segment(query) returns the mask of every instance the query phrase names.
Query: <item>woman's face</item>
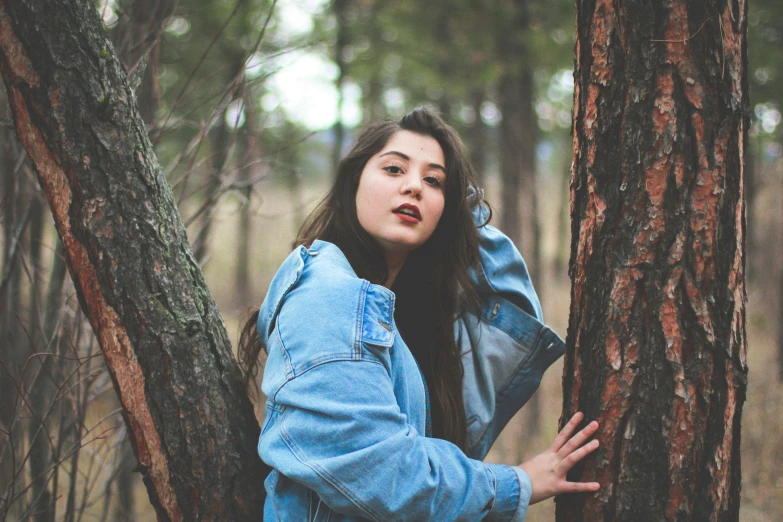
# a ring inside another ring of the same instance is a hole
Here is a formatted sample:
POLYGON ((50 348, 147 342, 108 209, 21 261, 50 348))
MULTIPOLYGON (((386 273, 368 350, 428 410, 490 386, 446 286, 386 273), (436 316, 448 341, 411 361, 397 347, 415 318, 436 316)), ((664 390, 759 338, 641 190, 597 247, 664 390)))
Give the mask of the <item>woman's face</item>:
POLYGON ((404 260, 408 253, 423 244, 430 238, 437 226, 444 209, 446 184, 444 153, 436 139, 404 130, 394 133, 384 147, 367 162, 361 174, 356 195, 356 210, 359 223, 381 246, 388 260, 404 260))

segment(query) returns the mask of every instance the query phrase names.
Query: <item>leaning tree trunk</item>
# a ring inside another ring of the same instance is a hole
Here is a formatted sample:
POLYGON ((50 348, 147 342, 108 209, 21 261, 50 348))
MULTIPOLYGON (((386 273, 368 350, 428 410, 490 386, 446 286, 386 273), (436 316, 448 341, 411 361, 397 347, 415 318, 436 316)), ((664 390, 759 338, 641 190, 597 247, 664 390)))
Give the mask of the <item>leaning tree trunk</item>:
POLYGON ((94 3, 76 1, 0 0, 0 65, 18 135, 34 165, 52 211, 79 300, 94 329, 121 402, 140 469, 160 520, 254 520, 263 501, 262 465, 255 452, 258 425, 231 352, 226 330, 190 248, 170 190, 160 169, 124 73, 105 34, 94 3))
MULTIPOLYGON (((119 5, 120 11, 125 13, 127 20, 117 24, 112 40, 119 57, 129 75, 131 85, 137 85, 134 89, 140 114, 147 128, 154 128, 156 112, 160 106, 159 63, 160 43, 164 28, 175 6, 171 0, 120 0, 119 5)), ((130 440, 124 436, 120 446, 115 450, 121 458, 117 465, 117 475, 116 479, 117 499, 113 507, 115 522, 124 522, 135 519, 136 511, 134 495, 135 482, 132 472, 138 465, 130 446, 130 440)))
POLYGON ((625 0, 578 0, 572 183, 571 305, 564 373, 564 420, 579 409, 600 422, 600 449, 569 478, 601 482, 598 494, 558 498, 558 521, 738 521, 740 480, 740 422, 746 387, 743 162, 747 148, 748 104, 746 37, 747 0, 625 0))

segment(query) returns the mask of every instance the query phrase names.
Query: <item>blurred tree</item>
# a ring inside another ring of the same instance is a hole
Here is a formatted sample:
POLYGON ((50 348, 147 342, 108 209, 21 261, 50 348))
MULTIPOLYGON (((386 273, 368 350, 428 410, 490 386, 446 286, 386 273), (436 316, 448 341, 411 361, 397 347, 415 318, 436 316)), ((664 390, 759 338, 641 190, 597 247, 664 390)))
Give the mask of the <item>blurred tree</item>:
MULTIPOLYGON (((783 382, 783 267, 779 267, 779 276, 778 285, 779 289, 778 298, 778 319, 777 324, 778 330, 777 332, 778 336, 777 340, 778 344, 778 379, 783 382)), ((780 183, 781 193, 783 193, 783 176, 780 177, 780 183)), ((781 231, 783 231, 783 212, 781 212, 781 231)))
POLYGON ((122 405, 142 475, 160 520, 256 520, 263 501, 263 467, 255 452, 259 429, 233 357, 225 328, 190 249, 172 195, 155 157, 133 94, 94 6, 73 1, 56 3, 31 1, 0 4, 0 64, 18 137, 28 153, 50 205, 79 300, 97 336, 122 405))
POLYGON ((140 112, 148 128, 153 127, 155 114, 160 102, 160 87, 159 83, 160 65, 159 60, 160 44, 165 26, 173 13, 174 3, 170 0, 119 0, 120 19, 111 35, 113 43, 121 61, 132 78, 140 112))
POLYGON ((603 488, 595 495, 562 497, 557 500, 557 521, 611 521, 738 520, 740 492, 740 422, 747 381, 745 320, 743 167, 748 133, 747 1, 672 0, 665 2, 578 0, 573 139, 571 306, 564 376, 563 420, 580 410, 600 422, 600 449, 568 477, 573 480, 598 480, 603 488))
POLYGON ((472 112, 472 121, 468 132, 466 141, 470 154, 470 161, 477 173, 480 185, 486 186, 486 182, 487 154, 486 150, 488 142, 487 137, 487 127, 481 117, 481 113, 482 107, 486 100, 486 91, 482 88, 478 88, 473 91, 470 101, 470 105, 472 112))
MULTIPOLYGON (((47 354, 50 339, 44 331, 43 300, 44 287, 49 286, 47 301, 57 302, 60 298, 56 294, 63 283, 54 279, 50 281, 51 285, 46 285, 41 256, 41 249, 43 242, 44 207, 40 193, 35 192, 29 202, 30 223, 27 248, 23 248, 29 253, 28 270, 32 269, 32 277, 29 301, 28 340, 30 354, 42 354, 38 357, 34 356, 27 366, 25 380, 30 398, 27 405, 33 415, 27 425, 30 462, 31 487, 30 492, 35 522, 54 522, 54 501, 47 485, 51 466, 48 435, 51 423, 47 421, 47 412, 54 401, 52 383, 52 359, 47 354)), ((17 301, 16 306, 22 304, 17 301)))
MULTIPOLYGON (((529 42, 531 19, 528 3, 523 0, 498 2, 497 54, 501 59, 501 73, 498 89, 498 103, 502 117, 500 128, 500 174, 502 185, 502 211, 500 217, 500 226, 527 256, 528 262, 532 261, 531 277, 535 286, 541 288, 540 228, 538 221, 536 185, 536 150, 539 133, 538 122, 534 109, 534 93, 533 68, 529 42), (523 229, 530 234, 529 238, 523 237, 523 229)), ((540 395, 535 393, 526 406, 525 433, 529 440, 537 434, 540 420, 540 395)))
POLYGON ((2 265, 3 269, 0 275, 0 310, 4 311, 0 319, 0 360, 3 364, 0 368, 0 427, 3 431, 3 436, 15 441, 19 441, 19 445, 7 444, 0 445, 0 460, 5 462, 0 468, 0 513, 5 511, 22 488, 17 486, 14 467, 6 464, 21 458, 21 441, 22 427, 19 422, 21 406, 21 399, 17 386, 24 367, 24 354, 14 348, 27 345, 25 334, 19 317, 24 309, 22 301, 23 269, 21 239, 29 224, 29 212, 26 207, 24 186, 27 180, 21 171, 24 154, 10 127, 3 128, 2 159, 0 166, 4 196, 2 205, 3 243, 2 265))
POLYGON ((331 5, 335 23, 335 39, 333 55, 338 70, 335 85, 337 92, 336 118, 333 127, 333 136, 334 142, 332 154, 332 173, 336 176, 338 165, 342 157, 342 150, 344 139, 343 110, 344 104, 344 88, 348 70, 345 57, 348 52, 350 33, 346 13, 350 5, 349 0, 332 0, 331 5))
MULTIPOLYGON (((758 207, 757 196, 781 186, 783 172, 773 166, 779 164, 783 149, 782 101, 783 83, 783 3, 775 0, 758 0, 749 5, 748 24, 748 41, 749 75, 752 87, 751 98, 753 105, 749 160, 746 183, 747 193, 748 247, 749 282, 758 288, 760 300, 765 302, 775 300, 778 304, 778 318, 768 317, 768 322, 778 325, 778 378, 783 383, 783 323, 779 322, 783 315, 783 271, 774 272, 781 252, 770 248, 768 208, 758 207), (777 276, 780 280, 775 291, 768 283, 777 276)), ((772 218, 779 221, 783 216, 772 218)), ((764 307, 771 312, 773 307, 764 307)))
MULTIPOLYGON (((751 283, 768 280, 774 276, 765 265, 762 258, 766 250, 763 239, 756 235, 762 228, 756 226, 756 196, 767 184, 774 186, 776 180, 768 179, 764 168, 769 155, 767 151, 779 151, 779 147, 769 147, 773 144, 780 144, 783 136, 780 123, 781 105, 780 94, 783 90, 783 10, 783 3, 773 0, 758 0, 749 5, 748 24, 748 43, 749 77, 751 83, 752 123, 750 130, 751 147, 748 162, 746 181, 747 213, 748 227, 748 250, 749 278, 751 283)), ((777 152, 774 156, 779 156, 781 152, 777 152)))

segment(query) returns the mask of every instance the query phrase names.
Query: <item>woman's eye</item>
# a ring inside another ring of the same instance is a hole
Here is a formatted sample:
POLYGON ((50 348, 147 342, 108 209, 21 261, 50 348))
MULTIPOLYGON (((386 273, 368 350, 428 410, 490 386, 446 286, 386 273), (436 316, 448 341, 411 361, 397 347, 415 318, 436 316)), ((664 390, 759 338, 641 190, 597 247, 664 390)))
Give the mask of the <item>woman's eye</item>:
POLYGON ((428 176, 424 178, 425 182, 434 187, 439 188, 443 185, 441 181, 438 177, 434 176, 428 176))
POLYGON ((400 174, 403 172, 401 167, 394 165, 389 165, 382 168, 391 174, 400 174))

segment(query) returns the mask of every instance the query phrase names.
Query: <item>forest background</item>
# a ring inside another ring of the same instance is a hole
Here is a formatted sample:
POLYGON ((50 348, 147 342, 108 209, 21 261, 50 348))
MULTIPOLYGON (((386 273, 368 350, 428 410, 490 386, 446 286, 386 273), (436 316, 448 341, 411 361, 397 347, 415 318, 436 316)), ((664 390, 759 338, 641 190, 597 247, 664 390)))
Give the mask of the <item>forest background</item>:
MULTIPOLYGON (((302 220, 327 191, 337 159, 346 151, 357 128, 368 121, 401 115, 419 104, 433 104, 463 136, 495 211, 494 223, 515 239, 528 262, 549 323, 564 337, 569 299, 568 258, 571 105, 573 93, 574 10, 571 0, 529 1, 447 0, 382 2, 378 0, 229 0, 223 1, 105 0, 96 4, 132 82, 159 160, 175 193, 193 249, 234 341, 251 307, 259 305, 302 220)), ((16 138, 5 96, 1 92, 0 208, 2 257, 0 307, 0 520, 149 520, 155 518, 136 468, 114 392, 99 350, 66 273, 53 224, 33 170, 16 138)), ((783 79, 783 6, 778 0, 757 0, 750 4, 748 34, 752 121, 746 194, 748 199, 748 327, 750 379, 742 433, 743 475, 741 520, 783 520, 783 474, 774 457, 783 453, 783 244, 783 133, 781 126, 783 79)), ((537 397, 508 425, 487 460, 515 464, 544 448, 554 435, 560 410, 562 365, 556 365, 546 376, 537 397)), ((529 520, 554 520, 552 502, 531 507, 529 520)))

